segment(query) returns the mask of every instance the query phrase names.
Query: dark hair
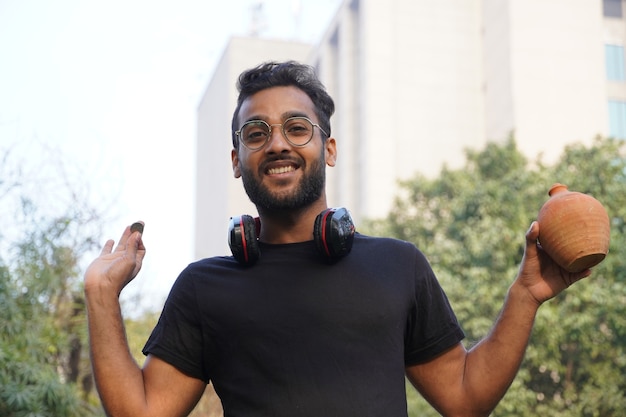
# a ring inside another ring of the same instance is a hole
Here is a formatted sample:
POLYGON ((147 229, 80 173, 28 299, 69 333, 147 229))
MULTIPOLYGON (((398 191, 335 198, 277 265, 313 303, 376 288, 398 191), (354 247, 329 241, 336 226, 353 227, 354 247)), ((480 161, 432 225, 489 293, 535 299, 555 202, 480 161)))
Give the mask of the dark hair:
POLYGON ((239 93, 237 104, 232 120, 232 137, 233 147, 237 150, 238 143, 235 132, 238 128, 238 117, 241 106, 244 100, 258 92, 272 87, 283 86, 294 86, 306 93, 314 104, 316 115, 323 130, 331 135, 330 119, 335 109, 334 102, 317 76, 313 67, 293 61, 277 62, 264 62, 257 67, 244 71, 239 77, 237 85, 239 93))

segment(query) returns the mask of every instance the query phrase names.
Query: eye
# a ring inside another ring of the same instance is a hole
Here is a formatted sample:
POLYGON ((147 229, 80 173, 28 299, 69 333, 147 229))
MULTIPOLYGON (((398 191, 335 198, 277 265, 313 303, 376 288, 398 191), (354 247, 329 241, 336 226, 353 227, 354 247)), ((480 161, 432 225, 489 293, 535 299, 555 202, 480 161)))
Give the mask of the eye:
POLYGON ((258 143, 263 142, 267 139, 268 135, 268 129, 266 125, 262 122, 251 122, 242 127, 242 139, 248 143, 258 143))
POLYGON ((295 136, 293 137, 303 136, 307 137, 311 134, 312 127, 311 123, 305 119, 301 119, 292 119, 285 122, 284 127, 285 133, 289 136, 295 136))

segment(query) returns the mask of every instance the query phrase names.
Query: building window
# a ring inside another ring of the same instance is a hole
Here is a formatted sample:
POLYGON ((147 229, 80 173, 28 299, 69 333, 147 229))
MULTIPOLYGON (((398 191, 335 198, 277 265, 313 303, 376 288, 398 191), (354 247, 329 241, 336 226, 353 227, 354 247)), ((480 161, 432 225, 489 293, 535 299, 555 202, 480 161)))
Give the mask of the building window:
POLYGON ((614 45, 607 44, 605 47, 605 51, 606 69, 607 79, 611 81, 624 81, 626 78, 625 72, 624 51, 624 47, 620 45, 614 45))
POLYGON ((626 139, 626 101, 609 100, 609 135, 612 137, 622 139, 626 139))
POLYGON ((605 17, 622 18, 622 0, 603 0, 603 13, 605 17))

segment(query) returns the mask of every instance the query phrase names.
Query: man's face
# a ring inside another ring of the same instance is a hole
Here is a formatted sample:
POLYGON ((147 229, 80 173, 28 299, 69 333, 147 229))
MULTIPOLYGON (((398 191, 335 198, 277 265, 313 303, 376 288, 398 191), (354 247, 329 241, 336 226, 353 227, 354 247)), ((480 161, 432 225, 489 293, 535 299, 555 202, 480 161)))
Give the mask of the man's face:
POLYGON ((303 208, 323 198, 325 182, 325 165, 334 166, 336 155, 335 140, 329 137, 324 143, 321 130, 315 127, 312 140, 303 147, 292 146, 285 138, 279 125, 286 119, 293 116, 303 116, 318 124, 313 104, 307 94, 293 86, 269 88, 252 95, 243 102, 238 115, 239 126, 250 120, 262 120, 273 126, 269 141, 261 150, 251 151, 241 144, 237 150, 233 150, 232 157, 233 170, 235 177, 241 177, 247 194, 259 210, 285 210, 303 208))

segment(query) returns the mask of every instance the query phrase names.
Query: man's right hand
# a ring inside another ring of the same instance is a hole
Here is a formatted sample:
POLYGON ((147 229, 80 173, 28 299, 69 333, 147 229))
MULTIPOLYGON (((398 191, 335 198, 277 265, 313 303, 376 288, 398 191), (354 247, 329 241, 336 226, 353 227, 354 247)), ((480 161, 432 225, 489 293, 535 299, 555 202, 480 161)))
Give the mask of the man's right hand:
POLYGON ((141 268, 146 249, 142 240, 142 233, 139 231, 131 232, 131 227, 127 226, 124 231, 115 250, 113 250, 114 240, 108 240, 105 244, 99 256, 89 266, 85 274, 85 291, 98 288, 103 289, 107 288, 116 292, 118 296, 126 285, 136 276, 141 268))

